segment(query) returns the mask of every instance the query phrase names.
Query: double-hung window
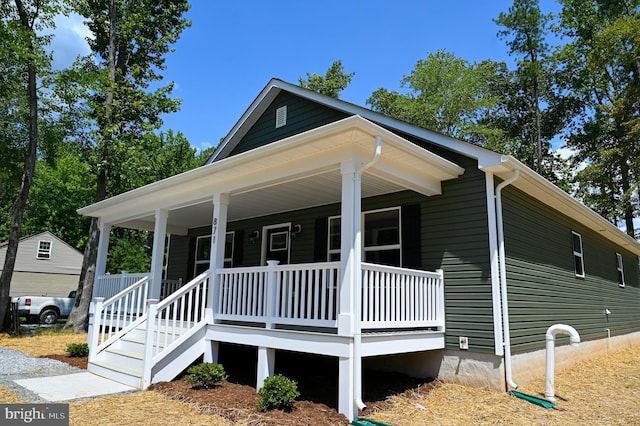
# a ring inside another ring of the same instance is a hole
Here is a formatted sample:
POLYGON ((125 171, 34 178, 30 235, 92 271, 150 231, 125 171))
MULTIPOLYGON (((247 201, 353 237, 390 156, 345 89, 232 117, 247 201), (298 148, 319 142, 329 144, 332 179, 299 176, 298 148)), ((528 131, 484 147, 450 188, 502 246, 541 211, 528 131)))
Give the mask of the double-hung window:
MULTIPOLYGON (((197 237, 196 242, 194 273, 195 277, 209 268, 211 252, 210 253, 211 245, 211 236, 209 235, 197 237)), ((235 233, 233 232, 227 232, 225 236, 224 268, 228 268, 233 266, 234 239, 235 233)))
POLYGON ((38 259, 47 259, 47 260, 51 258, 52 246, 52 242, 50 241, 46 241, 42 240, 38 242, 37 260, 38 259))
POLYGON ((615 253, 616 255, 616 261, 617 273, 618 283, 620 287, 624 287, 625 285, 625 281, 623 265, 623 256, 619 253, 615 253))
POLYGON ((576 232, 572 231, 572 239, 573 253, 575 272, 576 277, 585 277, 585 273, 583 253, 582 238, 580 234, 576 232))
MULTIPOLYGON (((401 266, 401 234, 400 207, 364 212, 362 217, 363 231, 362 245, 363 253, 363 261, 372 263, 396 266, 401 266)), ((341 236, 341 216, 329 217, 328 232, 328 261, 340 261, 341 236)))

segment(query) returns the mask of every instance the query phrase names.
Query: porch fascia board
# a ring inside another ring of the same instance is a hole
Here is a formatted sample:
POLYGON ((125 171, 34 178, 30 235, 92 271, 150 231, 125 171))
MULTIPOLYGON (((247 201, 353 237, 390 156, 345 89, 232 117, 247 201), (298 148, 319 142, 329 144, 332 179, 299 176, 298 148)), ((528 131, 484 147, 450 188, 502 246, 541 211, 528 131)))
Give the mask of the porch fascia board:
MULTIPOLYGON (((361 162, 370 157, 375 147, 376 136, 383 139, 383 158, 397 157, 395 163, 405 163, 404 176, 411 171, 411 179, 402 179, 409 189, 418 190, 421 182, 426 186, 420 192, 433 193, 433 183, 424 181, 430 170, 437 171, 437 179, 443 180, 458 177, 464 169, 359 116, 353 116, 199 168, 119 195, 77 210, 81 214, 102 218, 113 224, 124 221, 142 220, 141 224, 158 209, 172 209, 209 199, 202 194, 224 193, 237 194, 271 186, 331 170, 337 170, 346 158, 361 162)), ((391 167, 392 162, 384 162, 371 169, 375 174, 376 168, 388 179, 400 170, 396 167, 391 167), (385 164, 389 164, 389 171, 384 174, 385 164)))

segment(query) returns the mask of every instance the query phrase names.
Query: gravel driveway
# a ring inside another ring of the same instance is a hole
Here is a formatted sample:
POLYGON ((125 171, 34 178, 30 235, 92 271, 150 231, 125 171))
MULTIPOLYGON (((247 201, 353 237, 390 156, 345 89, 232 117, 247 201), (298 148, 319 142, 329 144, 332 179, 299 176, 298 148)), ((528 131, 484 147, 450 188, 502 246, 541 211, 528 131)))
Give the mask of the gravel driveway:
POLYGON ((3 386, 15 393, 26 402, 43 403, 48 402, 25 388, 16 384, 13 380, 40 377, 56 376, 86 371, 55 360, 44 358, 35 358, 14 350, 0 346, 0 386, 3 386))

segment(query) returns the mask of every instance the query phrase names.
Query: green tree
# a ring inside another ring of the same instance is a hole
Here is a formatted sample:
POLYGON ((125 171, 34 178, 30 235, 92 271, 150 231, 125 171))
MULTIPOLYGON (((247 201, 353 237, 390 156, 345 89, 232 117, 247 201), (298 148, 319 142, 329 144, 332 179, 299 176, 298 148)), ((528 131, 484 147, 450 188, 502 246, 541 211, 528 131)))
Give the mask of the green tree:
MULTIPOLYGON (((59 9, 57 2, 41 0, 15 0, 13 4, 6 0, 1 0, 0 5, 0 15, 2 39, 0 46, 0 55, 8 60, 0 74, 6 72, 10 73, 8 78, 16 78, 20 85, 9 85, 24 97, 28 106, 28 119, 18 122, 17 126, 28 128, 28 142, 24 151, 24 163, 18 194, 11 208, 11 221, 6 255, 0 280, 0 328, 6 315, 9 299, 10 285, 14 269, 24 213, 26 207, 35 169, 38 141, 39 101, 37 83, 38 76, 49 66, 49 57, 44 54, 43 46, 47 43, 48 38, 37 33, 41 29, 53 26, 53 16, 59 9)), ((2 148, 2 152, 15 153, 15 146, 2 148)), ((21 145, 19 141, 9 139, 1 142, 16 142, 21 145)), ((6 85, 2 90, 7 90, 6 85)), ((18 100, 18 106, 22 101, 18 100)))
POLYGON ((626 0, 615 2, 600 0, 561 0, 562 7, 560 31, 569 40, 559 55, 564 66, 572 71, 571 88, 579 97, 585 107, 575 119, 576 128, 568 139, 568 145, 577 151, 576 159, 588 165, 576 176, 580 186, 580 194, 585 202, 613 223, 624 222, 628 235, 636 237, 633 219, 638 216, 638 183, 640 179, 640 142, 640 0, 626 0))
POLYGON ((478 122, 484 111, 494 108, 500 98, 490 92, 486 83, 495 70, 495 63, 488 61, 477 64, 471 64, 449 52, 441 50, 434 54, 430 53, 426 60, 419 60, 412 72, 401 80, 401 87, 407 90, 403 92, 392 91, 382 88, 375 91, 367 102, 374 110, 413 124, 441 132, 458 138, 480 140, 491 135, 493 131, 478 122))
MULTIPOLYGON (((171 51, 171 46, 189 23, 183 16, 189 8, 187 0, 153 0, 134 2, 122 0, 79 0, 76 7, 78 12, 87 19, 87 24, 92 34, 89 44, 96 61, 85 60, 85 74, 91 73, 90 85, 83 90, 83 85, 71 84, 66 85, 84 94, 85 116, 92 124, 84 138, 96 173, 96 202, 124 189, 122 176, 126 176, 123 166, 131 151, 138 152, 137 144, 147 135, 162 125, 161 114, 175 112, 179 106, 179 100, 170 98, 173 84, 156 88, 151 84, 162 80, 161 72, 164 68, 165 55, 171 51)), ((88 312, 93 286, 99 231, 97 220, 92 220, 77 292, 76 302, 66 326, 77 331, 85 329, 88 319, 88 312)))
POLYGON ((313 74, 306 73, 307 77, 305 78, 299 77, 299 83, 301 87, 312 90, 324 95, 330 96, 335 98, 339 98, 341 93, 350 83, 356 72, 349 73, 345 73, 343 63, 339 60, 335 60, 324 76, 319 75, 314 72, 313 74))
POLYGON ((508 38, 509 53, 520 56, 518 63, 518 74, 534 116, 534 128, 532 134, 532 141, 536 145, 537 154, 536 169, 538 173, 542 175, 542 166, 543 150, 548 152, 548 146, 543 148, 541 129, 541 102, 545 88, 545 77, 549 72, 548 66, 546 65, 549 47, 545 40, 548 33, 552 15, 541 13, 538 0, 514 0, 513 6, 509 8, 508 13, 501 13, 495 22, 505 28, 497 33, 501 38, 508 38))

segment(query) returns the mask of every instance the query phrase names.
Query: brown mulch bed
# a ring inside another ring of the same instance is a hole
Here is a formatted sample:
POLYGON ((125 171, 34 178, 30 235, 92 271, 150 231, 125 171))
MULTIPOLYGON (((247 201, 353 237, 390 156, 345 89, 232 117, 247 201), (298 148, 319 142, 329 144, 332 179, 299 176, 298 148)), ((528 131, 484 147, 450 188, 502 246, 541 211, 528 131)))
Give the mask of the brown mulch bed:
MULTIPOLYGON (((293 410, 289 412, 278 411, 260 412, 256 405, 261 400, 255 389, 255 368, 246 368, 256 363, 251 349, 226 346, 221 351, 220 360, 229 374, 229 380, 215 389, 203 389, 188 383, 182 377, 171 382, 164 382, 153 385, 148 389, 199 407, 200 411, 217 415, 235 422, 246 422, 251 425, 301 425, 305 424, 344 425, 350 424, 346 417, 337 413, 338 376, 337 365, 331 358, 282 352, 276 354, 276 372, 296 380, 301 394, 299 400, 295 401, 293 410)), ((414 394, 424 394, 434 387, 434 382, 411 378, 401 374, 377 372, 365 370, 364 379, 364 399, 368 408, 361 414, 365 416, 390 407, 390 397, 395 394, 406 392, 414 394)))
POLYGON ((55 354, 49 354, 47 355, 43 355, 39 358, 45 358, 57 360, 71 365, 72 366, 83 369, 87 369, 88 357, 72 357, 67 355, 55 354))

